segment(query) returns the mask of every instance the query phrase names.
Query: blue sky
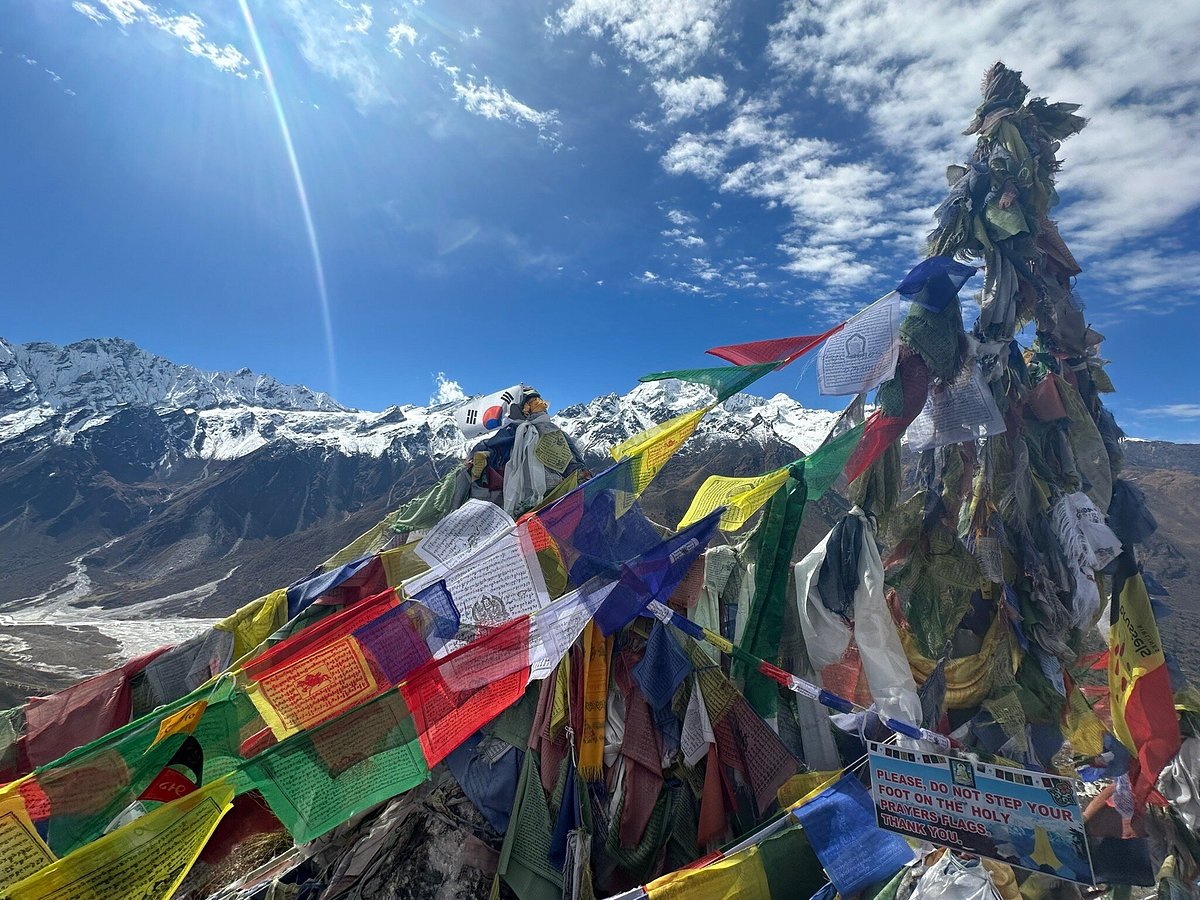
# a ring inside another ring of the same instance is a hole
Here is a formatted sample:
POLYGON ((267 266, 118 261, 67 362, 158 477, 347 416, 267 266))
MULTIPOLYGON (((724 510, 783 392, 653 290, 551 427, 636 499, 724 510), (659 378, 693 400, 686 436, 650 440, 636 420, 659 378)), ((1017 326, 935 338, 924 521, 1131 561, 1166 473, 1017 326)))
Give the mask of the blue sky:
MULTIPOLYGON (((1185 366, 1197 348, 1200 287, 1200 66, 1194 52, 1200 5, 1135 2, 997 2, 956 7, 930 0, 753 3, 730 0, 562 0, 516 3, 457 0, 366 4, 341 0, 245 0, 263 55, 236 1, 30 0, 8 4, 0 23, 0 101, 7 139, 0 143, 0 177, 9 212, 0 223, 0 287, 6 300, 0 335, 19 342, 120 335, 166 357, 209 369, 249 368, 325 391, 360 409, 429 400, 439 372, 471 394, 525 380, 540 387, 556 407, 631 387, 643 372, 717 363, 702 352, 714 344, 820 331, 889 290, 917 260, 949 164, 963 160, 972 146, 960 133, 972 116, 982 72, 997 57, 1023 72, 1034 93, 1082 103, 1092 124, 1062 149, 1060 228, 1086 270, 1077 285, 1091 321, 1107 335, 1116 416, 1132 435, 1200 441, 1200 386, 1185 366), (309 231, 278 113, 286 120, 324 277, 324 300, 309 231)), ((825 407, 803 361, 755 386, 825 407)))

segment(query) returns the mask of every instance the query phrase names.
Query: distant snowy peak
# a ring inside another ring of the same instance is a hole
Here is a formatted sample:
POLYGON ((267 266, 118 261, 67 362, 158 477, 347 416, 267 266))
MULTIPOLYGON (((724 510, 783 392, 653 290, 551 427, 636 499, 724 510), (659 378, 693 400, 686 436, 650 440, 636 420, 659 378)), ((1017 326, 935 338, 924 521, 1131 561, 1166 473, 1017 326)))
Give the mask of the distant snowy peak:
MULTIPOLYGON (((652 426, 712 403, 716 396, 707 388, 675 379, 640 384, 625 395, 610 394, 563 410, 553 418, 589 454, 605 453, 617 444, 652 426)), ((725 401, 702 420, 693 439, 695 446, 701 449, 714 443, 752 442, 762 445, 782 441, 807 454, 819 447, 839 413, 804 407, 787 395, 778 394, 768 399, 740 393, 725 401)))
POLYGON ((345 407, 323 393, 300 386, 282 384, 270 376, 258 375, 244 368, 236 372, 210 372, 171 362, 121 338, 87 339, 64 347, 42 342, 16 345, 0 338, 0 415, 41 406, 54 414, 82 410, 103 413, 127 406, 147 406, 157 409, 209 409, 232 406, 250 406, 283 410, 346 411, 345 407))
MULTIPOLYGON (((249 372, 213 373, 175 364, 121 339, 87 340, 64 347, 43 343, 15 345, 0 339, 0 446, 23 447, 18 456, 48 445, 106 446, 135 438, 134 432, 150 428, 160 436, 162 458, 228 461, 245 457, 270 444, 315 447, 346 456, 390 457, 410 462, 464 457, 475 441, 465 438, 455 423, 454 411, 468 400, 425 407, 406 405, 374 413, 348 409, 322 394, 249 372)), ((612 447, 650 427, 714 402, 714 394, 708 388, 678 380, 642 383, 624 395, 610 394, 562 410, 553 418, 591 458, 606 456, 612 447)), ((742 394, 729 399, 706 415, 687 449, 705 451, 731 443, 766 445, 784 442, 806 453, 819 446, 837 414, 804 408, 783 393, 767 399, 742 394)))

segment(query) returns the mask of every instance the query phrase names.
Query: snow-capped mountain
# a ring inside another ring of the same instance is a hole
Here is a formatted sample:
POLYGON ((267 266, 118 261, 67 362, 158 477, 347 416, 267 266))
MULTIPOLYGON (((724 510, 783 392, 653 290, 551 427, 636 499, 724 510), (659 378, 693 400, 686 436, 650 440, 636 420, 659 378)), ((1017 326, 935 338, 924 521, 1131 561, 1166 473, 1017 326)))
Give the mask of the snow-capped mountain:
MULTIPOLYGON (((456 404, 393 407, 378 413, 346 408, 323 394, 244 370, 234 373, 204 372, 157 357, 124 340, 87 340, 67 347, 0 342, 0 625, 0 647, 16 641, 28 649, 47 618, 72 628, 98 621, 116 659, 134 654, 142 641, 162 642, 141 623, 224 615, 255 597, 293 581, 437 479, 467 453, 470 445, 453 422, 456 404)), ((769 399, 740 394, 711 411, 641 500, 648 516, 674 525, 706 475, 757 475, 818 447, 837 414, 805 408, 782 393, 769 399)), ((557 411, 556 422, 576 440, 594 470, 606 464, 609 448, 655 424, 713 402, 708 388, 666 380, 638 385, 625 394, 610 394, 557 411)), ((1194 480, 1200 469, 1195 446, 1130 441, 1125 462, 1148 472, 1140 480, 1150 492, 1160 475, 1194 480)), ((799 543, 810 546, 826 532, 841 500, 829 496, 806 515, 799 543)), ((1185 587, 1191 574, 1171 544, 1163 543, 1159 568, 1185 587)))
MULTIPOLYGON (((274 442, 320 448, 350 456, 380 457, 386 454, 411 462, 464 455, 469 446, 453 422, 454 404, 426 407, 407 405, 372 413, 347 408, 322 393, 243 370, 234 373, 208 372, 176 364, 120 339, 87 340, 62 348, 46 343, 14 345, 0 339, 0 444, 23 439, 29 449, 47 444, 87 446, 114 416, 132 410, 153 411, 167 433, 161 465, 176 459, 229 461, 245 457, 274 442)), ((603 456, 611 447, 650 426, 710 402, 713 394, 705 387, 673 381, 641 384, 625 395, 610 394, 563 410, 554 418, 591 456, 603 456)), ((785 442, 807 453, 820 443, 836 415, 827 411, 806 409, 782 393, 770 399, 739 395, 705 418, 694 440, 699 444, 730 441, 785 442)))
MULTIPOLYGON (((467 454, 470 444, 454 423, 455 404, 392 407, 379 413, 350 409, 323 394, 244 369, 234 373, 208 372, 172 362, 121 339, 97 339, 60 347, 46 343, 17 345, 0 339, 0 534, 0 560, 7 568, 0 585, 0 616, 14 608, 33 608, 70 594, 71 602, 119 607, 175 594, 194 610, 227 611, 293 578, 365 529, 467 454)), ((828 411, 806 409, 782 394, 769 399, 741 395, 712 410, 680 455, 671 479, 690 489, 694 473, 755 474, 817 447, 836 416, 828 411)), ((611 394, 559 411, 555 419, 578 443, 594 467, 603 465, 612 446, 657 423, 712 402, 708 388, 669 380, 640 385, 623 395, 611 394)), ((653 500, 663 521, 677 521, 680 501, 653 500)))
POLYGON ((270 376, 258 375, 245 368, 233 373, 202 371, 191 366, 176 364, 120 338, 89 339, 63 347, 41 341, 18 346, 0 338, 0 410, 11 411, 40 407, 62 413, 85 409, 99 413, 133 404, 165 409, 208 408, 232 405, 245 405, 294 410, 346 410, 328 395, 300 386, 283 385, 270 376))

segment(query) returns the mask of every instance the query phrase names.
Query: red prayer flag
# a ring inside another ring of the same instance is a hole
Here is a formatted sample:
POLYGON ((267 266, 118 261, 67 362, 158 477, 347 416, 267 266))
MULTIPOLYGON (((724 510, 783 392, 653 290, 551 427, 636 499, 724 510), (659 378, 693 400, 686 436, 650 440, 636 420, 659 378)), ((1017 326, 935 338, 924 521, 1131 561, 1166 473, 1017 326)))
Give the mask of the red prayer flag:
POLYGON ((805 335, 763 340, 711 348, 707 353, 737 365, 750 365, 781 361, 788 364, 812 349, 843 328, 845 323, 840 323, 827 331, 817 335, 805 335))
POLYGON ((413 672, 399 687, 415 723, 422 749, 429 767, 435 766, 472 734, 521 698, 529 680, 530 616, 522 616, 440 659, 431 660, 413 672))

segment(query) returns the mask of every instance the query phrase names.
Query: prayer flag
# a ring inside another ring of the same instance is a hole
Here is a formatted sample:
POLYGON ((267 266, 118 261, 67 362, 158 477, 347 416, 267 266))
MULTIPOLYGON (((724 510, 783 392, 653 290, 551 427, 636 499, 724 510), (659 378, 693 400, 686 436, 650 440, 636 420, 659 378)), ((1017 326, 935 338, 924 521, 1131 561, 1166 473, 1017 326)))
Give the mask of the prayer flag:
POLYGON ((770 900, 783 897, 807 898, 816 892, 825 881, 821 866, 802 828, 793 826, 748 847, 701 868, 686 868, 662 876, 646 885, 646 894, 649 900, 770 900))
POLYGON ((620 581, 596 612, 595 621, 605 635, 611 635, 644 611, 651 599, 666 600, 684 578, 695 559, 700 556, 714 535, 721 511, 717 510, 623 566, 620 581))
POLYGON ((864 435, 865 425, 859 424, 829 440, 809 456, 763 475, 740 478, 721 476, 710 476, 701 486, 678 527, 685 528, 722 505, 726 507, 719 527, 726 531, 737 531, 786 483, 791 472, 802 466, 811 498, 816 499, 831 487, 843 470, 864 435))
POLYGON ((35 874, 8 887, 5 897, 11 900, 121 900, 134 896, 144 900, 167 900, 181 883, 205 844, 232 803, 234 787, 223 779, 162 806, 53 863, 35 874))
POLYGON ((639 381, 644 382, 673 379, 706 385, 716 391, 718 403, 738 393, 768 373, 781 366, 782 360, 747 365, 727 366, 707 368, 677 370, 654 373, 642 376, 639 381))
POLYGON ((897 287, 896 292, 908 298, 918 305, 935 313, 943 311, 951 299, 955 297, 964 283, 976 273, 977 269, 944 256, 933 256, 921 262, 909 272, 897 287))
POLYGON ((580 585, 596 575, 616 576, 622 562, 634 558, 656 546, 662 540, 659 532, 645 517, 636 501, 633 458, 627 456, 534 515, 555 543, 572 584, 580 585))
POLYGON ((619 461, 628 457, 632 459, 632 479, 635 493, 640 494, 685 441, 694 433, 700 421, 713 407, 710 405, 698 410, 681 415, 644 431, 613 447, 611 453, 614 459, 619 461))
POLYGON ((1130 555, 1126 553, 1118 564, 1119 572, 1126 576, 1118 598, 1114 598, 1110 633, 1109 672, 1110 708, 1114 734, 1136 757, 1138 765, 1134 787, 1134 795, 1143 802, 1154 788, 1158 775, 1181 748, 1181 735, 1160 636, 1143 580, 1130 555))
POLYGON ((245 773, 298 844, 305 843, 344 822, 359 811, 415 787, 428 777, 428 770, 412 719, 401 693, 394 690, 312 730, 298 733, 263 751, 245 765, 245 773))
POLYGON ((712 348, 705 352, 737 365, 746 365, 772 363, 788 364, 818 345, 844 327, 844 323, 840 323, 827 331, 816 335, 805 335, 774 339, 770 339, 712 348))
POLYGON ((823 345, 818 357, 818 381, 820 393, 824 395, 843 395, 860 393, 873 389, 892 377, 898 360, 901 324, 904 313, 903 297, 893 292, 851 317, 840 331, 823 345))
POLYGON ((842 896, 851 896, 869 885, 889 879, 894 873, 913 859, 914 853, 900 836, 877 827, 874 807, 870 796, 860 782, 848 772, 830 788, 795 809, 793 813, 800 822, 830 881, 842 896))

